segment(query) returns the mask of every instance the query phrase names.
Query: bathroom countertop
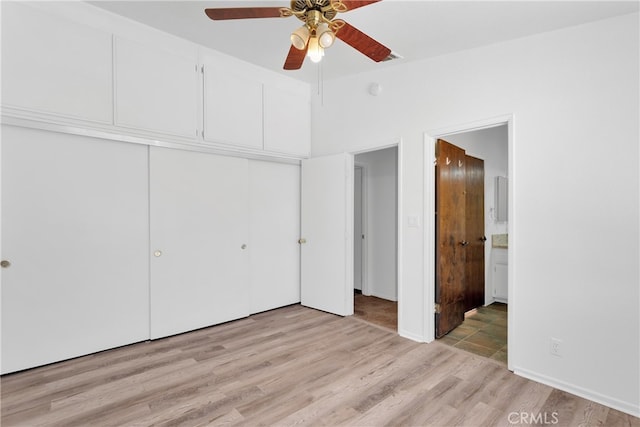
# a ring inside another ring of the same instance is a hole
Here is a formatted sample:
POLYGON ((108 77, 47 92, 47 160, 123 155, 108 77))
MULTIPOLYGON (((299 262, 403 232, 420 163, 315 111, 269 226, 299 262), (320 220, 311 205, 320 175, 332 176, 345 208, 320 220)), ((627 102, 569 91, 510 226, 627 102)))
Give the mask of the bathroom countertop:
POLYGON ((492 247, 495 248, 508 248, 508 234, 496 234, 492 235, 492 247))

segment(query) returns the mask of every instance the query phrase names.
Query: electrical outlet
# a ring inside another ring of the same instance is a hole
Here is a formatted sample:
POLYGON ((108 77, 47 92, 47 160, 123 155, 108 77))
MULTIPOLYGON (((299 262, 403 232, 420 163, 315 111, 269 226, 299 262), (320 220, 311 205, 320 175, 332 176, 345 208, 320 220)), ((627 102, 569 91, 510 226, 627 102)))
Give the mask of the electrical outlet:
POLYGON ((562 357, 562 340, 555 338, 551 338, 550 341, 550 353, 555 356, 560 357, 562 357))

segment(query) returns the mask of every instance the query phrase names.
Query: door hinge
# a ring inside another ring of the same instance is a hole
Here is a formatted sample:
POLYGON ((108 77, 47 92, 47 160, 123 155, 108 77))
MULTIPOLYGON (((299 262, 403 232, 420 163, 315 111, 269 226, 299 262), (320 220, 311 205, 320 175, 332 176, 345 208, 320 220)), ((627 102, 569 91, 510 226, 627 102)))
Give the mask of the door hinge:
POLYGON ((441 312, 441 305, 438 303, 437 302, 434 306, 434 313, 436 314, 440 314, 441 312))

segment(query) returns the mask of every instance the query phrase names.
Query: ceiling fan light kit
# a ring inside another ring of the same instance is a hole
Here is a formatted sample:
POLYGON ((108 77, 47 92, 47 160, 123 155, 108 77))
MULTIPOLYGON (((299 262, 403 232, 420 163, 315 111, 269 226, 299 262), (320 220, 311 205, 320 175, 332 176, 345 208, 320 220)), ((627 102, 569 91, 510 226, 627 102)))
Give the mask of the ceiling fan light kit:
POLYGON ((314 36, 309 39, 307 50, 307 55, 313 63, 319 63, 324 55, 324 49, 320 45, 317 37, 314 36))
POLYGON ((305 25, 297 29, 292 33, 290 38, 292 44, 296 49, 300 50, 304 50, 309 40, 310 34, 308 27, 305 25))
POLYGON ((321 23, 316 30, 317 38, 318 36, 320 46, 323 48, 328 48, 333 45, 335 38, 335 34, 332 32, 327 23, 321 23))
POLYGON ((375 3, 382 0, 292 0, 290 8, 280 7, 209 8, 204 10, 208 17, 213 20, 247 19, 256 18, 282 18, 294 16, 303 21, 304 25, 294 31, 290 36, 291 46, 284 65, 284 69, 293 70, 301 68, 306 55, 310 58, 312 62, 319 62, 324 55, 324 49, 328 48, 333 45, 335 38, 338 38, 376 62, 385 61, 391 54, 391 50, 341 19, 335 19, 337 14, 375 3))

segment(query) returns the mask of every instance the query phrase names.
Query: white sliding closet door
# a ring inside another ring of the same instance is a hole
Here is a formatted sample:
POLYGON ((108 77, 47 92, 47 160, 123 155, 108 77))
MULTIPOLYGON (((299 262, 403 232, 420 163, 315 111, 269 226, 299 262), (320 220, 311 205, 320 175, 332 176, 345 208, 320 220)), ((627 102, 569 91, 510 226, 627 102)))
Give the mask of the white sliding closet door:
POLYGON ((150 147, 150 166, 151 292, 151 338, 158 338, 224 322, 249 315, 248 254, 248 160, 165 148, 150 147))
POLYGON ((142 146, 2 125, 2 259, 11 264, 2 270, 2 373, 17 371, 147 339, 149 334, 148 291, 148 189, 147 148, 142 146))
POLYGON ((250 241, 249 249, 250 265, 251 312, 256 313, 300 302, 300 248, 298 242, 300 234, 300 166, 294 165, 251 160, 249 164, 249 178, 250 200, 249 219, 250 241))

